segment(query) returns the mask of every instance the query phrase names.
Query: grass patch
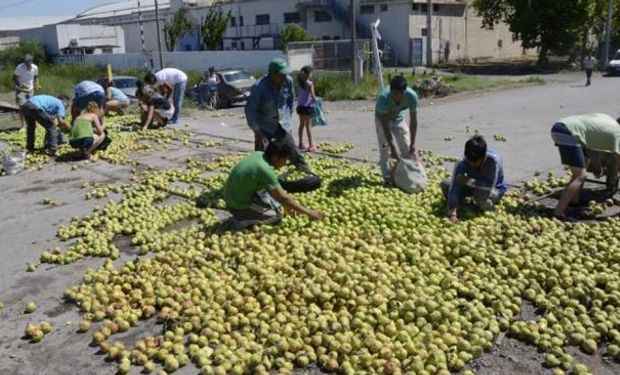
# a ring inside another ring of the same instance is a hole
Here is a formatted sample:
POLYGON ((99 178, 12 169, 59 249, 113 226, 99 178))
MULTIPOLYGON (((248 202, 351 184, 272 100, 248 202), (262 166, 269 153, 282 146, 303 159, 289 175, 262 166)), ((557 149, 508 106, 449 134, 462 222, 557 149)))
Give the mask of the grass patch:
MULTIPOLYGON (((315 86, 318 95, 329 101, 374 99, 379 91, 379 85, 377 79, 371 75, 366 75, 358 85, 351 80, 350 72, 340 72, 338 73, 317 73, 315 79, 315 86)), ((54 95, 65 94, 71 96, 73 87, 82 80, 96 80, 106 75, 107 71, 104 66, 86 65, 45 65, 40 67, 40 82, 42 87, 39 92, 54 95)), ((500 79, 458 74, 444 74, 443 82, 453 87, 456 92, 463 92, 488 89, 506 86, 543 84, 544 80, 539 77, 531 77, 520 80, 500 79)), ((13 69, 7 68, 0 71, 0 92, 13 92, 13 87, 12 77, 13 69)), ((431 75, 409 75, 405 75, 410 84, 417 88, 424 80, 431 79, 431 75)), ((145 70, 126 70, 124 71, 114 71, 118 75, 130 75, 140 78, 144 76, 145 70)), ((188 87, 195 85, 201 77, 202 72, 188 72, 188 87)), ((394 73, 386 74, 383 81, 387 84, 394 73)), ((196 107, 186 99, 183 106, 196 107)), ((260 75, 257 71, 255 77, 259 79, 260 75)), ((427 93, 422 93, 423 98, 427 93)))

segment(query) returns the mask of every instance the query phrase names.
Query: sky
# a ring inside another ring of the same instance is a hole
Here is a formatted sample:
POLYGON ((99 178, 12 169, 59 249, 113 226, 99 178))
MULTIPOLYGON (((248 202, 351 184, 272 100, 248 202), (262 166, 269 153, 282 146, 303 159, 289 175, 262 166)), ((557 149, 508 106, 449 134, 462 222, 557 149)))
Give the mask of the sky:
POLYGON ((24 17, 35 16, 39 17, 46 16, 74 16, 79 13, 98 5, 122 1, 123 0, 0 0, 0 17, 4 18, 15 17, 24 17))

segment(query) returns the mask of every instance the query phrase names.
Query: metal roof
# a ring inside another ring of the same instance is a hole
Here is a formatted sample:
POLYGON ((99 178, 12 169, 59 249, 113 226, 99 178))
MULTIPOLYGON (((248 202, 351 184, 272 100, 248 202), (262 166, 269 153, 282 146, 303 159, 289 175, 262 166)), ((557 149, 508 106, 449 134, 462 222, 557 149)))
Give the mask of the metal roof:
MULTIPOLYGON (((138 0, 126 0, 128 1, 123 1, 105 4, 94 7, 79 14, 74 18, 77 19, 102 18, 125 15, 129 15, 138 11, 138 0)), ((142 11, 150 11, 155 9, 155 0, 141 0, 140 3, 142 11)), ((158 1, 160 9, 166 9, 170 7, 170 0, 160 0, 158 1)))

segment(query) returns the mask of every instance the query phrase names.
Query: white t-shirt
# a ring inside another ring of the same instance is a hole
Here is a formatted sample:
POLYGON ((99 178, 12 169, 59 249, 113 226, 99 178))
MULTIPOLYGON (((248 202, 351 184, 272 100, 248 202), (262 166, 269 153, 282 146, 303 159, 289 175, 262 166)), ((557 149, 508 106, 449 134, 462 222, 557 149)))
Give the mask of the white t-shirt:
POLYGON ((585 61, 585 68, 588 69, 594 69, 594 66, 596 62, 596 59, 594 58, 586 58, 585 61))
POLYGON ((23 91, 34 91, 34 79, 38 74, 38 68, 35 64, 31 64, 31 68, 29 71, 25 63, 20 63, 16 68, 14 74, 18 77, 18 81, 20 86, 23 91))
POLYGON ((165 68, 155 73, 157 80, 157 85, 161 85, 165 82, 172 86, 173 86, 179 83, 187 82, 188 78, 186 74, 180 70, 173 68, 165 68))

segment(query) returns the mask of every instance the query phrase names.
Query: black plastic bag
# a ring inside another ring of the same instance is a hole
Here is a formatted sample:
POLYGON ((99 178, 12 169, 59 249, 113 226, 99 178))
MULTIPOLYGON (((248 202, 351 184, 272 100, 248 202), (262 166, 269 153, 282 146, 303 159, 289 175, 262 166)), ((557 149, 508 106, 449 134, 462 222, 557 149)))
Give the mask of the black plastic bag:
POLYGON ((279 178, 279 182, 283 189, 290 193, 299 193, 310 192, 319 189, 321 186, 321 178, 315 175, 309 175, 301 179, 293 181, 288 181, 285 176, 279 178))

